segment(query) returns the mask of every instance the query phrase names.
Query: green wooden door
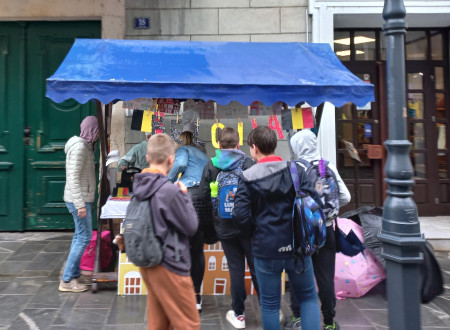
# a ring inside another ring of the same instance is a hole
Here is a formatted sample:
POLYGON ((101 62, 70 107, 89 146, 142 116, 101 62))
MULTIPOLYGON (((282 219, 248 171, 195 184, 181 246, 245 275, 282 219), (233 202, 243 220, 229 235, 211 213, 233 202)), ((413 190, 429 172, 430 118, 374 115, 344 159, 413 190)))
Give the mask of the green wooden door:
POLYGON ((0 230, 23 230, 23 204, 24 182, 24 149, 23 145, 24 125, 24 79, 17 79, 17 76, 24 76, 25 69, 24 62, 24 43, 18 42, 23 39, 22 29, 15 23, 0 23, 0 230))
POLYGON ((65 182, 65 158, 64 147, 67 140, 74 135, 79 135, 81 121, 85 116, 96 113, 95 105, 92 101, 82 105, 72 100, 57 104, 45 97, 46 86, 45 79, 55 72, 72 46, 75 37, 90 38, 100 38, 100 22, 34 22, 28 24, 26 67, 26 125, 30 127, 32 143, 25 150, 26 160, 26 198, 25 230, 38 229, 64 229, 73 227, 73 221, 67 210, 63 198, 63 194, 65 182))
POLYGON ((95 105, 91 103, 81 105, 72 100, 57 105, 45 96, 46 87, 45 80, 55 72, 71 47, 75 38, 99 38, 101 29, 100 22, 46 22, 0 23, 0 194, 0 230, 73 229, 73 221, 65 206, 63 199, 63 193, 65 182, 65 161, 64 144, 71 136, 79 134, 79 124, 86 115, 95 114, 95 105), (24 128, 29 131, 29 139, 24 139, 24 128))

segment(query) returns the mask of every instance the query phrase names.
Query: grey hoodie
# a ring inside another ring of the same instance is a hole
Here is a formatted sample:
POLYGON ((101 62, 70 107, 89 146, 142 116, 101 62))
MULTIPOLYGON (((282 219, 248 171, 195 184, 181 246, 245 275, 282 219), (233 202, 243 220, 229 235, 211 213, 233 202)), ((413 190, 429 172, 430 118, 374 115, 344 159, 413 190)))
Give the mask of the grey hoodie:
MULTIPOLYGON (((316 136, 311 130, 303 129, 293 135, 290 141, 293 150, 298 159, 303 159, 309 162, 320 159, 321 157, 318 149, 318 145, 316 136)), ((344 206, 350 202, 351 196, 349 191, 339 174, 335 166, 331 163, 329 163, 328 166, 334 173, 339 187, 340 198, 339 199, 340 203, 340 207, 344 206)), ((327 221, 327 227, 333 223, 327 221)))
POLYGON ((197 232, 198 222, 197 214, 188 195, 184 193, 164 175, 159 173, 151 173, 145 172, 134 175, 133 190, 135 196, 139 200, 151 199, 151 207, 156 236, 166 245, 162 266, 179 275, 188 276, 191 263, 189 249, 189 238, 197 232), (178 234, 178 250, 180 254, 180 260, 176 262, 175 244, 173 235, 168 235, 170 231, 176 231, 178 234))

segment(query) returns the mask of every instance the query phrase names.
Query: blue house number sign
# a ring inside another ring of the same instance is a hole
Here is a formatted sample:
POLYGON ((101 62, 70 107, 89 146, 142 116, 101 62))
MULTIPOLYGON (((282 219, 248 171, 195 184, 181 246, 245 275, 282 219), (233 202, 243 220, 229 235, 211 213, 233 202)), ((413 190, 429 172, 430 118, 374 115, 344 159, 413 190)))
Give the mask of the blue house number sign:
POLYGON ((134 28, 137 29, 149 29, 150 27, 150 19, 147 17, 136 17, 134 21, 134 28))

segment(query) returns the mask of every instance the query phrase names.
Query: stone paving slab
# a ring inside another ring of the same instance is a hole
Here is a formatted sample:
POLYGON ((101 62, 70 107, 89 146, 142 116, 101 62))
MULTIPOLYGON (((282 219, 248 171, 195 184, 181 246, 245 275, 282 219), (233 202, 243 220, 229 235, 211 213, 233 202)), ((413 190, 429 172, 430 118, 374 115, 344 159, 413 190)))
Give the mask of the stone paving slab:
MULTIPOLYGON (((147 320, 145 296, 117 296, 115 286, 100 286, 98 293, 85 292, 80 294, 62 293, 58 291, 59 276, 71 242, 72 234, 59 232, 37 233, 0 233, 0 330, 53 329, 103 329, 108 330, 118 329, 123 330, 146 329, 147 320)), ((385 291, 387 286, 382 282, 363 297, 356 299, 339 300, 336 307, 337 317, 342 329, 350 329, 375 330, 388 329, 388 312, 385 291)), ((450 253, 437 251, 436 255, 441 266, 446 284, 446 292, 428 304, 421 306, 422 329, 450 329, 450 253)), ((233 329, 224 318, 231 305, 231 296, 203 296, 202 330, 224 330, 233 329)), ((256 296, 249 296, 246 302, 246 317, 247 329, 262 329, 260 309, 256 296)), ((289 315, 289 292, 282 299, 281 309, 285 315, 289 315)))

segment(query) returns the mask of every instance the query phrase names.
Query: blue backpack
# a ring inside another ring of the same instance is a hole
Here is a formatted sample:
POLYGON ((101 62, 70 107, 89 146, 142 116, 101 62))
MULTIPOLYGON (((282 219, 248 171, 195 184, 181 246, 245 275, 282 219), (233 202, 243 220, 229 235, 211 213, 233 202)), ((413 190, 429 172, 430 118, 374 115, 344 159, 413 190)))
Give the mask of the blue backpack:
POLYGON ((310 195, 300 190, 300 181, 297 167, 295 162, 288 162, 288 166, 290 170, 292 181, 296 192, 296 196, 294 202, 292 214, 293 240, 293 247, 294 255, 299 256, 309 256, 313 254, 326 243, 326 221, 322 209, 310 195))
POLYGON ((245 156, 238 164, 236 168, 230 171, 221 171, 218 175, 216 180, 218 183, 218 193, 217 197, 212 197, 212 201, 215 209, 218 214, 221 218, 228 219, 232 219, 232 212, 234 207, 235 195, 236 194, 239 177, 243 171, 243 164, 245 160, 245 156))

